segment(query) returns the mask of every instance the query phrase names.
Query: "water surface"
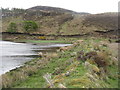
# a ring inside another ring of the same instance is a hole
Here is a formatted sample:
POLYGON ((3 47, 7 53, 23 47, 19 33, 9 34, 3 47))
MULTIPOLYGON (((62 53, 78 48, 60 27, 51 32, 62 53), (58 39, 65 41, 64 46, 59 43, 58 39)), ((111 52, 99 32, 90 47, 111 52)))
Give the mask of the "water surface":
POLYGON ((42 51, 43 52, 53 52, 57 49, 56 48, 63 46, 67 46, 71 44, 49 44, 45 43, 47 44, 36 45, 24 43, 17 43, 6 41, 0 41, 0 74, 2 74, 9 71, 9 70, 16 69, 14 68, 19 67, 25 63, 25 62, 29 61, 37 56, 38 56, 38 52, 42 51))

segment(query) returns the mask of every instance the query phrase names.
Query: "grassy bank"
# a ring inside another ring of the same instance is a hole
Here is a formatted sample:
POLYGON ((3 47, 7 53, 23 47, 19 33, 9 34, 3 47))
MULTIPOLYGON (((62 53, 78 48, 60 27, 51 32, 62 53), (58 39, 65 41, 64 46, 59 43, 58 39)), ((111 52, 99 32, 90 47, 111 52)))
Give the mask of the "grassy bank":
POLYGON ((69 40, 69 42, 73 43, 73 45, 66 47, 62 47, 55 53, 49 53, 41 55, 43 57, 38 58, 26 63, 24 66, 15 70, 2 75, 3 81, 2 80, 3 86, 4 87, 21 88, 118 88, 118 77, 119 79, 118 70, 118 64, 117 55, 114 55, 114 50, 112 51, 109 46, 110 43, 109 43, 107 39, 106 40, 93 38, 89 39, 78 40, 74 39, 70 39, 64 39, 65 43, 68 40, 69 40))
POLYGON ((15 42, 19 42, 32 43, 37 43, 35 44, 44 43, 68 43, 68 42, 57 40, 15 40, 15 42))

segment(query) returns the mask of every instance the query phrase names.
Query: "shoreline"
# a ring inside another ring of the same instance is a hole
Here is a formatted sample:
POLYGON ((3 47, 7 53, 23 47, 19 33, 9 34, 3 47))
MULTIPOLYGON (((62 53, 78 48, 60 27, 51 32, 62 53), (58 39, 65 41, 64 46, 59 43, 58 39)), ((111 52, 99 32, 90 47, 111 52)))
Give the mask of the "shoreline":
POLYGON ((22 64, 24 65, 16 66, 15 68, 8 71, 0 75, 1 76, 4 74, 10 73, 18 70, 19 69, 24 68, 27 64, 28 63, 34 61, 35 57, 34 59, 31 59, 31 60, 24 63, 22 64))
MULTIPOLYGON (((35 54, 36 58, 35 56, 34 59, 32 59, 18 66, 14 67, 14 68, 9 70, 4 73, 3 74, 9 73, 9 72, 17 70, 19 68, 24 67, 25 63, 31 62, 31 61, 37 58, 41 58, 41 55, 40 57, 38 53, 36 56, 35 54)), ((60 48, 62 46, 59 46, 55 47, 50 45, 56 44, 54 43, 47 43, 47 44, 51 46, 49 47, 46 48, 52 48, 56 49, 56 50, 60 48)), ((24 41, 25 44, 38 45, 46 45, 46 43, 34 43, 30 42, 31 43, 25 42, 24 41)), ((17 43, 24 43, 22 42, 14 42, 17 43)), ((68 45, 66 44, 64 45, 68 46, 69 44, 68 45)), ((49 50, 48 53, 50 53, 49 50)), ((9 41, 12 42, 14 41, 9 41)), ((63 43, 62 45, 64 46, 63 43)), ((24 56, 23 54, 22 56, 24 56)), ((59 44, 59 43, 58 42, 58 44, 59 44)), ((52 53, 52 52, 51 51, 51 53, 52 53)), ((1 74, 1 75, 2 75, 2 74, 1 74)))

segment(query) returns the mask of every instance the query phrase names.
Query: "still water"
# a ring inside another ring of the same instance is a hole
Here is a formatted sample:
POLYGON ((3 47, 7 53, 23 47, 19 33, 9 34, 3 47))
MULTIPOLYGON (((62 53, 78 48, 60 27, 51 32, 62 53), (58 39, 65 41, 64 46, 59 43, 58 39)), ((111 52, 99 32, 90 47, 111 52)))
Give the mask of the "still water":
POLYGON ((67 46, 71 44, 49 44, 45 43, 47 44, 42 44, 36 45, 24 43, 17 43, 6 41, 0 41, 0 75, 6 73, 4 72, 9 72, 7 71, 17 68, 15 67, 20 67, 22 65, 26 62, 29 61, 37 56, 38 56, 38 52, 52 52, 56 50, 56 48, 63 46, 67 46))

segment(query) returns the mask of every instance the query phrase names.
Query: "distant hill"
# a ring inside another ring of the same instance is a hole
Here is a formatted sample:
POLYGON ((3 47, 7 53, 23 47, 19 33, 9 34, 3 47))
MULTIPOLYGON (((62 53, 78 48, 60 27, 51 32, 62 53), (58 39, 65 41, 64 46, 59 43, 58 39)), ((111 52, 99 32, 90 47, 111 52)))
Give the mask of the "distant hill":
POLYGON ((80 13, 70 10, 56 7, 44 6, 34 6, 36 7, 32 7, 26 10, 40 11, 46 12, 48 12, 46 11, 51 12, 64 13, 78 14, 90 14, 85 12, 80 12, 80 13))
POLYGON ((38 24, 39 28, 37 31, 31 32, 32 33, 42 34, 53 35, 71 35, 80 34, 82 35, 90 33, 95 34, 100 31, 101 33, 102 31, 107 33, 109 31, 113 30, 113 31, 118 29, 118 13, 107 13, 95 14, 91 14, 84 12, 80 12, 80 13, 73 11, 61 8, 52 7, 44 6, 36 6, 26 9, 27 10, 22 9, 4 10, 2 15, 3 17, 3 32, 5 32, 6 31, 8 26, 10 22, 15 22, 18 26, 18 32, 23 32, 22 23, 22 21, 27 20, 32 20, 36 22, 38 24))
POLYGON ((43 11, 50 11, 53 12, 51 11, 58 12, 75 12, 73 11, 61 8, 54 7, 46 6, 34 6, 36 7, 32 7, 26 10, 30 10, 43 11))

